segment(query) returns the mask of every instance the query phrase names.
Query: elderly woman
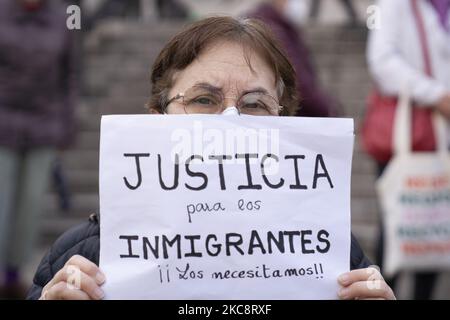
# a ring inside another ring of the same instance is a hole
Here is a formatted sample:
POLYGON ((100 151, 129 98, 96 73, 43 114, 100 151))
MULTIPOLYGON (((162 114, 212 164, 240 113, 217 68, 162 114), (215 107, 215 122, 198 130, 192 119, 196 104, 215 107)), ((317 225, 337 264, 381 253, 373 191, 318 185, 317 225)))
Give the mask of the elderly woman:
MULTIPOLYGON (((262 23, 255 20, 238 20, 227 17, 217 17, 203 20, 195 23, 174 37, 165 47, 155 61, 152 73, 152 95, 149 103, 150 113, 182 114, 210 113, 208 114, 239 114, 285 116, 293 115, 297 105, 295 75, 292 66, 273 37, 262 23)), ((28 297, 34 299, 102 299, 104 295, 100 286, 107 280, 98 267, 99 255, 99 225, 97 216, 93 215, 89 221, 65 233, 53 246, 44 258, 39 267, 28 297), (83 271, 79 290, 70 285, 70 271, 75 267, 83 271)), ((395 299, 392 291, 386 284, 381 275, 372 268, 368 269, 370 263, 363 253, 356 240, 352 238, 350 267, 352 271, 342 275, 337 279, 342 287, 338 294, 343 299, 361 299, 368 298, 395 299)))

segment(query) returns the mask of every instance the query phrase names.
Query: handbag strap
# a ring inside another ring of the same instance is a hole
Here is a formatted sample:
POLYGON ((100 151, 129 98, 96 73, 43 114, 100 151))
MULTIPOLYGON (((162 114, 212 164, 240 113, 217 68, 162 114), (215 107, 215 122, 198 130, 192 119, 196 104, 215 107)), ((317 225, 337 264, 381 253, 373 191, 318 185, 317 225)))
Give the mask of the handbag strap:
POLYGON ((430 57, 427 34, 425 29, 423 17, 421 12, 419 8, 418 0, 411 0, 411 4, 413 13, 416 23, 416 25, 420 41, 423 59, 424 61, 424 71, 429 77, 433 76, 431 65, 431 61, 430 57))
MULTIPOLYGON (((394 150, 396 155, 405 154, 410 154, 412 147, 411 143, 412 111, 410 104, 410 99, 408 90, 404 89, 399 98, 394 120, 393 135, 394 150), (410 122, 405 120, 410 119, 410 122)), ((447 127, 447 123, 443 116, 437 112, 432 113, 432 122, 437 145, 436 146, 437 153, 441 156, 447 156, 448 152, 447 141, 448 134, 447 127)))
POLYGON ((397 104, 397 106, 393 123, 393 139, 394 155, 406 155, 411 153, 412 147, 412 139, 411 135, 412 131, 412 111, 411 102, 408 85, 405 83, 399 94, 399 98, 397 104))
POLYGON ((447 123, 443 116, 437 112, 434 112, 433 117, 433 122, 437 144, 437 150, 439 154, 443 156, 447 156, 448 154, 448 145, 447 147, 448 136, 447 123))
MULTIPOLYGON (((399 96, 398 105, 394 122, 394 140, 393 140, 395 154, 401 154, 410 153, 412 148, 411 136, 412 130, 412 112, 410 104, 411 102, 409 90, 409 84, 405 83, 399 96)), ((427 38, 427 34, 425 29, 423 17, 419 8, 419 0, 411 0, 411 7, 416 23, 421 46, 422 54, 424 62, 424 72, 430 77, 434 76, 432 74, 431 62, 427 38)), ((437 143, 437 149, 440 154, 447 154, 446 135, 446 124, 442 116, 434 112, 432 119, 437 143)))

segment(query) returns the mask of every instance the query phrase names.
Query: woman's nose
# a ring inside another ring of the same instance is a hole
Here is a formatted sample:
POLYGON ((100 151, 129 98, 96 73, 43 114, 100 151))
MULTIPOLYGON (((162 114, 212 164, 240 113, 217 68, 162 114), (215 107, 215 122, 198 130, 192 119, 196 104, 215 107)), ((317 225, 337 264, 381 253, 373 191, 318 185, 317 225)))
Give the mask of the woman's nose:
POLYGON ((240 115, 240 111, 238 107, 236 106, 237 100, 235 96, 228 96, 226 97, 225 97, 222 103, 222 106, 223 110, 221 114, 224 115, 240 115))
POLYGON ((226 107, 221 114, 224 115, 240 115, 239 109, 234 106, 230 106, 232 107, 226 107))

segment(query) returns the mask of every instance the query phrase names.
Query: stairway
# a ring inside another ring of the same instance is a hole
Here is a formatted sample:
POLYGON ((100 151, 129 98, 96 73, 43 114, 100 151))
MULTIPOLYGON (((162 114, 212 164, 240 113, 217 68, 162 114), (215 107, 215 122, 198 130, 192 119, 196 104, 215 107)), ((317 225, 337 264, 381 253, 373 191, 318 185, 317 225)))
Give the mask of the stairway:
POLYGON ((71 194, 72 209, 67 212, 62 212, 58 207, 57 197, 54 190, 50 190, 47 196, 47 207, 43 214, 41 238, 39 242, 41 246, 47 246, 66 230, 82 221, 86 220, 90 213, 99 212, 98 189, 99 132, 101 116, 105 114, 141 114, 146 112, 144 105, 149 97, 150 87, 150 69, 153 61, 169 37, 175 33, 181 26, 173 23, 143 24, 133 21, 116 21, 112 20, 99 25, 83 42, 83 70, 82 74, 83 92, 76 114, 78 121, 79 131, 75 146, 61 155, 71 194))
POLYGON ((379 219, 378 205, 375 194, 376 168, 374 163, 362 150, 359 133, 366 106, 366 98, 371 87, 371 80, 367 67, 365 53, 366 48, 367 28, 357 28, 353 29, 345 27, 337 28, 330 25, 305 28, 305 37, 312 53, 322 86, 325 90, 341 104, 343 116, 354 119, 356 136, 354 149, 352 169, 351 203, 352 211, 352 231, 370 259, 374 262, 374 253, 378 235, 379 219))
MULTIPOLYGON (((86 219, 93 212, 98 212, 98 156, 100 119, 102 114, 145 113, 144 105, 150 93, 150 70, 152 62, 168 38, 180 28, 180 24, 127 22, 109 21, 97 27, 84 43, 83 72, 84 91, 77 112, 80 129, 75 147, 63 154, 63 163, 72 195, 73 208, 68 212, 59 212, 54 190, 49 190, 47 197, 47 205, 42 221, 42 233, 39 243, 41 248, 47 247, 61 234, 70 227, 86 219)), ((313 26, 305 28, 305 36, 312 50, 317 69, 324 88, 342 104, 346 117, 354 118, 357 133, 360 119, 364 112, 366 95, 370 87, 370 80, 365 62, 365 30, 341 28, 330 26, 313 26)), ((362 153, 357 137, 354 155, 352 185, 352 228, 369 257, 373 258, 373 253, 378 220, 376 201, 374 195, 374 168, 367 156, 362 153)))

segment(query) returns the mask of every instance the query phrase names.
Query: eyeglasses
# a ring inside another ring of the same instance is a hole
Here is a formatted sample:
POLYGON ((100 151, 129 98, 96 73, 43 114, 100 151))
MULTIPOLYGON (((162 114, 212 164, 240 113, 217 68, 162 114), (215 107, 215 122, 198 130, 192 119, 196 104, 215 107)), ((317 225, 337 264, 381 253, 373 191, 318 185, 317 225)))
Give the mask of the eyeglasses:
MULTIPOLYGON (((221 91, 206 87, 200 86, 194 86, 186 91, 184 94, 180 93, 176 95, 167 102, 164 111, 166 111, 168 106, 175 100, 182 99, 181 101, 184 106, 185 113, 190 114, 220 114, 224 109, 224 104, 225 98, 221 91)), ((272 115, 279 115, 283 107, 279 105, 277 100, 269 94, 255 91, 247 93, 241 96, 237 102, 236 107, 241 114, 261 116, 272 115)))

